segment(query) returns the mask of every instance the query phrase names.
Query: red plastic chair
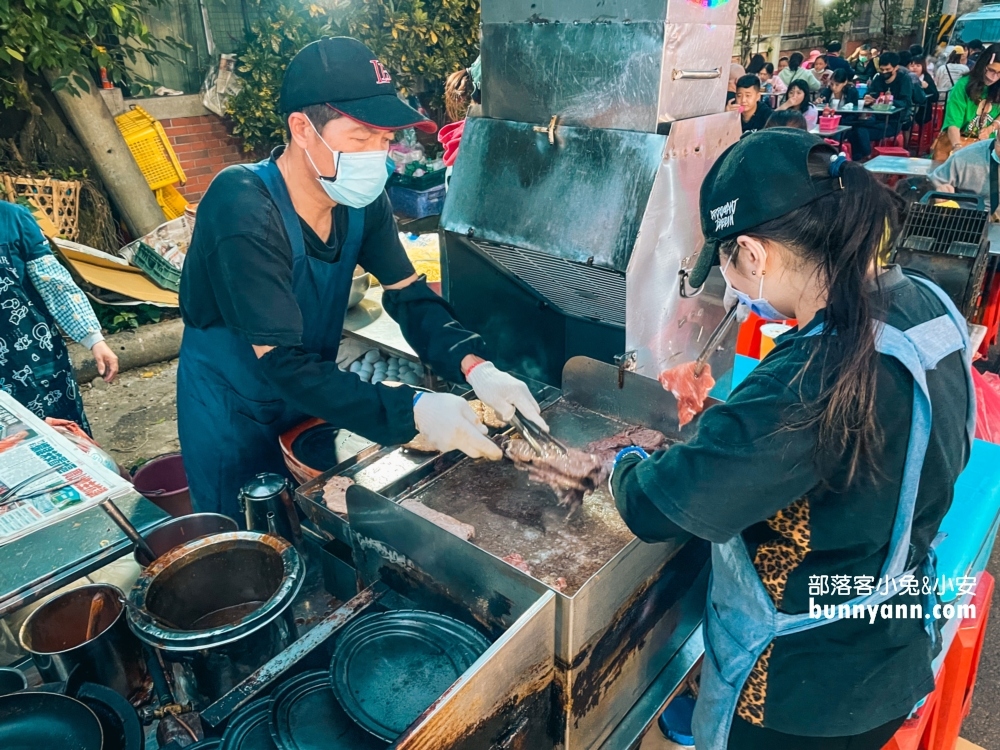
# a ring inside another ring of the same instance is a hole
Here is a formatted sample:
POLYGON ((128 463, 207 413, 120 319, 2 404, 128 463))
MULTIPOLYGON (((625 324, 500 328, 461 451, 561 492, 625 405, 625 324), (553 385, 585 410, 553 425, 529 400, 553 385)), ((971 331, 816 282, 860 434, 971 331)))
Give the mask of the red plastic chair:
POLYGON ((964 618, 958 629, 936 678, 934 692, 927 696, 923 705, 901 727, 882 750, 953 750, 958 739, 962 721, 969 713, 991 607, 995 579, 988 573, 983 571, 971 601, 975 609, 975 617, 964 618))

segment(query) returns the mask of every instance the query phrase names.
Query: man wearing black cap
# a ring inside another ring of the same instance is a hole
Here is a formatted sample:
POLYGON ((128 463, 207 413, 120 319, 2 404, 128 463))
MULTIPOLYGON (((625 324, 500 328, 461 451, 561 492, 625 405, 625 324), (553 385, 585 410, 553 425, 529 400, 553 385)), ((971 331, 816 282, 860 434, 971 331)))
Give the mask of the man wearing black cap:
POLYGON ((471 456, 499 459, 502 455, 469 405, 456 396, 369 384, 338 368, 337 359, 349 294, 357 264, 377 277, 384 287, 383 304, 415 351, 442 377, 457 382, 467 380, 480 399, 508 420, 515 410, 544 427, 537 405, 524 384, 485 361, 484 341, 455 322, 448 305, 417 276, 402 247, 385 189, 387 149, 397 130, 414 127, 433 133, 435 125, 398 98, 389 73, 375 55, 356 39, 325 38, 301 49, 285 72, 278 106, 287 117, 289 142, 260 164, 229 167, 217 176, 199 205, 197 224, 184 267, 180 291, 181 313, 186 325, 178 375, 178 433, 195 508, 238 516, 237 497, 240 487, 260 471, 285 473, 277 436, 311 415, 385 445, 406 443, 419 432, 440 451, 460 450, 471 456))

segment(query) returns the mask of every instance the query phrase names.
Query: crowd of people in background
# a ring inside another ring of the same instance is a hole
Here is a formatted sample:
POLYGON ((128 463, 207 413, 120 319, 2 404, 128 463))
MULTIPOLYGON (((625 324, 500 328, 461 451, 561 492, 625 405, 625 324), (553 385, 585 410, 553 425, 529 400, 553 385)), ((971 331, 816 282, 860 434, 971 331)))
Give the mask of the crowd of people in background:
POLYGON ((888 141, 915 128, 928 127, 934 118, 935 106, 945 102, 943 127, 935 147, 935 158, 943 159, 969 143, 994 137, 1000 125, 1000 44, 987 47, 977 39, 962 45, 950 45, 945 39, 932 54, 917 44, 900 51, 882 50, 878 45, 863 43, 844 58, 840 42, 832 42, 824 48, 781 56, 776 66, 759 53, 753 56, 745 69, 735 63, 731 70, 727 109, 739 111, 744 134, 773 125, 776 120, 794 128, 800 124, 816 133, 818 119, 824 111, 834 110, 849 128, 844 138, 855 161, 871 156, 874 144, 888 141))

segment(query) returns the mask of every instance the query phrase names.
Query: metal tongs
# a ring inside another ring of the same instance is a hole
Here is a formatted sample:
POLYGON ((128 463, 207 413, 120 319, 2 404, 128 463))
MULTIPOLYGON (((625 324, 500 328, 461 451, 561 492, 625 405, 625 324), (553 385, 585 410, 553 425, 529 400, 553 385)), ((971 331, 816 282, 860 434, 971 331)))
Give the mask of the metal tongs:
POLYGON ((709 358, 721 340, 726 334, 734 321, 736 320, 738 304, 731 307, 722 320, 709 337, 704 348, 695 363, 693 373, 695 378, 699 378, 706 365, 709 358))
POLYGON ((543 443, 547 446, 564 455, 568 454, 568 447, 557 439, 530 420, 526 419, 517 410, 509 421, 539 456, 544 456, 549 452, 543 447, 543 443))

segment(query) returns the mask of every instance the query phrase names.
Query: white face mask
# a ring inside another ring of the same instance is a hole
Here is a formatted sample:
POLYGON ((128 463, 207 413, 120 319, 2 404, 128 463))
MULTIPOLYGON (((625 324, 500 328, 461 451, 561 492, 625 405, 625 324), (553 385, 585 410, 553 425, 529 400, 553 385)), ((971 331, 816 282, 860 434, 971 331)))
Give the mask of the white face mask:
POLYGON ((763 298, 763 284, 764 280, 762 275, 757 299, 751 299, 749 295, 733 287, 724 273, 732 263, 733 256, 730 256, 725 267, 721 271, 727 286, 736 296, 740 303, 744 305, 761 318, 771 321, 785 320, 787 316, 779 312, 767 300, 763 298))
POLYGON ((354 208, 363 208, 373 203, 383 191, 389 175, 386 163, 388 156, 388 150, 356 152, 336 152, 322 139, 314 125, 313 129, 325 147, 333 154, 336 167, 336 175, 332 177, 323 176, 306 148, 306 155, 317 174, 317 179, 330 199, 338 203, 354 208))

